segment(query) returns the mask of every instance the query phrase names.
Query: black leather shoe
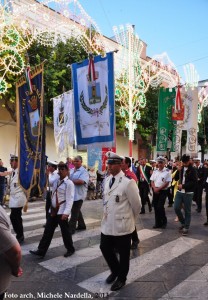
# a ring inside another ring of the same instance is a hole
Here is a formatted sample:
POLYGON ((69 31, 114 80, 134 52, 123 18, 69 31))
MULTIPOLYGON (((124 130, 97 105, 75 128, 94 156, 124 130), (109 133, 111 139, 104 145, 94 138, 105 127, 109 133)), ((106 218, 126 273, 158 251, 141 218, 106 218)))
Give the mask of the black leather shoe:
POLYGON ((67 251, 64 255, 64 257, 69 257, 74 254, 75 250, 73 251, 67 251))
POLYGON ((145 211, 142 211, 138 214, 145 214, 145 211))
POLYGON ((203 224, 204 226, 208 226, 208 221, 203 224))
POLYGON ((132 251, 133 250, 138 248, 139 241, 133 241, 131 247, 132 251))
POLYGON ((106 283, 109 284, 113 283, 117 277, 118 276, 112 273, 106 278, 106 283))
POLYGON ((86 227, 77 227, 76 229, 77 231, 86 230, 86 227))
POLYGON ((18 241, 20 245, 24 242, 24 236, 19 237, 21 238, 17 238, 18 241))
POLYGON ((111 287, 111 291, 116 291, 122 288, 125 284, 125 282, 118 280, 116 280, 111 287))
POLYGON ((155 225, 152 227, 154 229, 161 228, 161 226, 155 225))
POLYGON ((41 257, 39 258, 44 258, 45 254, 44 254, 39 250, 30 250, 29 252, 34 255, 41 257))

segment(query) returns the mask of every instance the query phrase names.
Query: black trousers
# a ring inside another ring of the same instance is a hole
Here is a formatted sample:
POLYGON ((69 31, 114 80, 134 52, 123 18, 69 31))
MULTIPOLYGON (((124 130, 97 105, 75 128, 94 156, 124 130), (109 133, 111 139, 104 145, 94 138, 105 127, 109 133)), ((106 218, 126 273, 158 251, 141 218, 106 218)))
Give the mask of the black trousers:
POLYGON ((164 207, 167 195, 167 191, 166 190, 162 190, 158 193, 153 193, 153 203, 155 214, 155 225, 159 227, 160 227, 167 224, 167 218, 165 212, 165 207, 164 207))
POLYGON ((45 208, 46 214, 46 221, 49 215, 49 210, 51 206, 51 192, 49 191, 47 191, 46 196, 46 204, 45 208))
POLYGON ((76 225, 78 221, 78 228, 83 229, 87 228, 86 227, 86 224, 85 224, 81 210, 82 204, 83 204, 83 200, 77 200, 79 201, 74 201, 73 204, 71 211, 71 217, 69 221, 69 224, 72 231, 72 233, 74 233, 76 229, 76 225))
POLYGON ((205 189, 206 193, 205 202, 206 212, 207 220, 208 222, 208 184, 206 181, 205 185, 205 189))
POLYGON ((1 294, 0 295, 0 300, 3 300, 4 298, 5 293, 1 294))
POLYGON ((3 205, 3 198, 4 196, 5 184, 3 183, 4 184, 0 183, 0 205, 3 205))
POLYGON ((141 208, 141 212, 145 212, 145 207, 146 203, 147 203, 150 210, 151 206, 150 200, 148 194, 150 189, 149 184, 145 181, 143 182, 139 182, 139 191, 141 199, 142 206, 141 208))
POLYGON ((135 229, 132 234, 132 241, 134 242, 138 242, 139 240, 136 227, 135 228, 135 229))
POLYGON ((174 187, 170 186, 172 187, 168 187, 167 191, 168 203, 170 207, 173 203, 173 199, 174 187))
POLYGON ((60 226, 63 240, 65 248, 69 251, 73 251, 72 252, 75 250, 73 245, 72 236, 71 230, 67 220, 61 220, 61 216, 63 215, 57 215, 53 217, 49 214, 46 222, 46 226, 42 237, 40 242, 38 246, 38 248, 43 255, 45 255, 50 245, 55 230, 58 225, 60 226))
POLYGON ((16 234, 16 238, 18 239, 22 237, 23 236, 24 236, 23 230, 22 213, 22 208, 24 207, 20 207, 16 208, 11 208, 10 219, 14 230, 16 234))
POLYGON ((132 234, 125 235, 121 236, 115 236, 105 235, 101 232, 101 237, 100 248, 103 255, 112 273, 118 276, 118 280, 125 282, 129 271, 129 264, 130 254, 131 240, 132 234), (115 247, 117 249, 119 256, 119 260, 115 252, 115 247))
POLYGON ((198 211, 201 211, 202 207, 202 197, 203 191, 204 185, 203 187, 203 182, 198 181, 197 190, 196 199, 198 211))

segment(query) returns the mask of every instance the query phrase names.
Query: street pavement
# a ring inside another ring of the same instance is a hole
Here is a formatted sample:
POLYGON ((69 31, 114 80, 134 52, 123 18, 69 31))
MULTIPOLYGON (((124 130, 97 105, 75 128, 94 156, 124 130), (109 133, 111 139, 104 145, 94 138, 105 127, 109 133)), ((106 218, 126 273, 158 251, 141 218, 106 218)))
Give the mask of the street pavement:
POLYGON ((102 200, 85 201, 82 209, 87 225, 87 230, 78 232, 73 235, 74 244, 76 251, 74 255, 67 258, 62 257, 66 250, 63 245, 60 229, 56 230, 50 247, 44 259, 40 259, 28 253, 36 248, 44 230, 45 216, 45 202, 40 200, 29 203, 28 213, 24 213, 23 219, 25 234, 25 241, 22 247, 22 259, 23 277, 13 279, 5 299, 96 299, 127 300, 143 299, 147 300, 154 299, 175 299, 180 300, 189 299, 194 300, 198 299, 203 300, 208 299, 208 249, 207 245, 208 227, 202 226, 206 220, 204 203, 202 213, 196 213, 196 207, 192 205, 192 219, 191 226, 188 236, 184 237, 178 231, 179 223, 175 221, 174 209, 166 204, 166 209, 168 224, 166 229, 152 229, 154 222, 154 212, 146 212, 146 214, 140 215, 137 224, 138 233, 140 240, 138 250, 131 250, 130 269, 125 287, 116 292, 110 292, 110 285, 105 284, 105 279, 110 273, 99 249, 100 233, 100 222, 102 214, 102 200))

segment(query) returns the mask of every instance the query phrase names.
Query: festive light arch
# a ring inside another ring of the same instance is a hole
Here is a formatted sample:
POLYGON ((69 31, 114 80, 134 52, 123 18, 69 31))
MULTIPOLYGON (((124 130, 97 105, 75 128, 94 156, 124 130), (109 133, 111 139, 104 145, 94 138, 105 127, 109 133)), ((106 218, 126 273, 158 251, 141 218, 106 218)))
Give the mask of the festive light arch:
POLYGON ((66 41, 68 38, 74 37, 88 53, 92 52, 98 54, 105 53, 106 50, 102 35, 97 25, 85 11, 77 0, 58 0, 54 1, 50 0, 46 0, 38 2, 21 0, 20 2, 15 0, 5 0, 5 4, 0 6, 0 94, 6 93, 7 87, 6 75, 9 73, 14 75, 18 75, 24 71, 25 67, 24 54, 34 41, 37 41, 41 44, 47 46, 52 46, 56 44, 58 40, 66 41), (88 32, 86 32, 86 28, 89 28, 88 32))
POLYGON ((116 82, 116 100, 121 105, 119 110, 121 117, 125 119, 125 125, 129 133, 129 156, 132 156, 132 142, 134 139, 134 132, 137 127, 137 121, 139 121, 141 117, 140 109, 144 109, 146 105, 146 97, 145 95, 150 85, 155 87, 165 82, 170 88, 177 86, 179 76, 174 65, 165 53, 158 55, 147 61, 141 58, 142 51, 144 46, 143 42, 139 39, 138 35, 134 33, 134 26, 126 25, 126 27, 122 26, 113 28, 116 40, 122 46, 120 60, 116 62, 115 66, 116 82))

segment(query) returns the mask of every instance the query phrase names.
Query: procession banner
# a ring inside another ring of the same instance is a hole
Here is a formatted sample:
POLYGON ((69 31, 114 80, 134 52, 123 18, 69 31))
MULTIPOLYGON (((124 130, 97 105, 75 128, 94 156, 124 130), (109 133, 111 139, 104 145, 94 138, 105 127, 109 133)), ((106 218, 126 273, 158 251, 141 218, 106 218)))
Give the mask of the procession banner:
POLYGON ((99 56, 92 57, 83 61, 84 62, 72 64, 73 83, 74 95, 75 118, 76 138, 77 145, 97 144, 100 145, 111 145, 114 141, 115 116, 114 99, 114 76, 113 57, 113 53, 107 53, 105 57, 99 56))
POLYGON ((169 151, 174 152, 176 152, 176 147, 177 131, 177 123, 176 121, 172 121, 172 139, 171 150, 169 151))
POLYGON ((198 155, 197 154, 198 150, 197 149, 197 131, 198 123, 197 125, 198 117, 198 92, 197 88, 193 89, 189 87, 190 88, 183 87, 181 94, 185 109, 184 120, 182 121, 178 121, 177 124, 178 132, 185 130, 187 131, 186 153, 192 156, 198 155))
POLYGON ((168 138, 169 132, 173 129, 172 116, 172 107, 174 102, 175 96, 175 90, 174 88, 171 92, 169 89, 160 88, 159 96, 158 115, 158 125, 157 146, 157 152, 163 154, 167 151, 168 142, 168 138))
POLYGON ((190 114, 188 119, 187 130, 187 136, 186 153, 190 154, 193 158, 193 156, 197 156, 198 150, 198 138, 197 134, 198 128, 198 90, 197 88, 193 89, 189 88, 187 92, 188 98, 188 99, 191 98, 191 101, 188 101, 188 103, 190 110, 190 114))
POLYGON ((35 67, 30 74, 31 85, 29 87, 25 76, 22 76, 16 85, 17 105, 17 120, 18 126, 19 148, 19 178, 20 184, 26 191, 31 189, 35 184, 42 191, 45 184, 45 121, 43 101, 43 63, 42 65, 35 67))
POLYGON ((64 93, 54 98, 53 99, 53 108, 54 130, 54 136, 57 152, 60 156, 67 156, 68 154, 68 145, 73 146, 74 140, 74 115, 73 100, 74 102, 73 94, 73 90, 64 93))

